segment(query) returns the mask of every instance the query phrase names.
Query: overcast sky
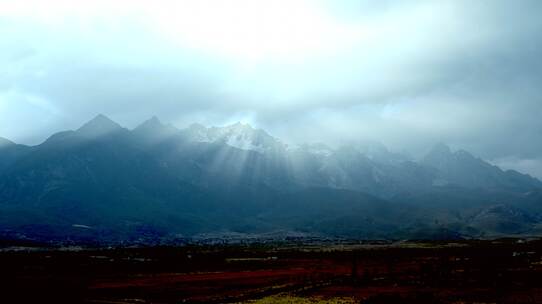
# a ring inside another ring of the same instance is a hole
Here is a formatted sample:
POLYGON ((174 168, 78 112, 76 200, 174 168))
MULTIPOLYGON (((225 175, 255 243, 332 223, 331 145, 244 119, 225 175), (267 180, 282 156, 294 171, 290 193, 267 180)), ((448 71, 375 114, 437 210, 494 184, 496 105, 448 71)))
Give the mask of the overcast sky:
POLYGON ((377 140, 396 150, 407 149, 417 156, 437 142, 445 142, 456 148, 462 148, 502 166, 542 177, 542 0, 372 1, 222 0, 166 1, 64 1, 0 0, 0 136, 25 144, 38 144, 53 132, 76 128, 100 112, 129 128, 154 115, 181 128, 197 121, 206 125, 222 125, 238 121, 247 122, 289 142, 321 141, 333 144, 355 140, 377 140))

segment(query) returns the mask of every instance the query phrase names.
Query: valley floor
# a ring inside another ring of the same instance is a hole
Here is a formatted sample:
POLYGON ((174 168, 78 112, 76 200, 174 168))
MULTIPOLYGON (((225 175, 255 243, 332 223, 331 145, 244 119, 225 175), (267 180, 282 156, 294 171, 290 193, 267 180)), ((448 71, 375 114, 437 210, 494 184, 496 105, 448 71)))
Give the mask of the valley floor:
POLYGON ((509 239, 497 241, 467 241, 460 243, 407 243, 384 245, 350 244, 324 245, 280 244, 221 246, 202 246, 96 249, 76 249, 13 248, 0 252, 0 269, 1 303, 256 303, 418 303, 542 303, 542 241, 527 242, 509 239))

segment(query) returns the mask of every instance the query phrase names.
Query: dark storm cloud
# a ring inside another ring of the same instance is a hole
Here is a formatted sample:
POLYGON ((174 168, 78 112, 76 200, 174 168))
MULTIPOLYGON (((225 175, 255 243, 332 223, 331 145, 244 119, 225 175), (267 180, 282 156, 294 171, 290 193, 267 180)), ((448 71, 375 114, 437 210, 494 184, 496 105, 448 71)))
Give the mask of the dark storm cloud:
POLYGON ((35 4, 16 5, 0 2, 4 8, 0 14, 0 116, 0 135, 20 142, 37 143, 54 131, 76 127, 97 113, 104 113, 130 128, 154 114, 181 127, 195 121, 207 124, 221 124, 243 119, 290 141, 326 141, 334 143, 362 139, 378 140, 397 149, 408 149, 419 155, 437 141, 447 142, 457 148, 463 148, 508 168, 516 168, 542 177, 542 85, 542 17, 542 1, 302 1, 252 2, 239 0, 234 2, 192 1, 150 3, 86 4, 79 7, 53 3, 41 8, 35 4))

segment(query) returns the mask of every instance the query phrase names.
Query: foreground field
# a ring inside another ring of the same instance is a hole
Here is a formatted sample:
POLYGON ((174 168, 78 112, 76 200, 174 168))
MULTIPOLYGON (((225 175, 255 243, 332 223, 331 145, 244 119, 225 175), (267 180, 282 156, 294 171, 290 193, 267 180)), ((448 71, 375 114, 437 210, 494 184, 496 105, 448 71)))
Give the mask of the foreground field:
POLYGON ((278 295, 266 297, 262 299, 247 301, 243 303, 264 304, 312 304, 316 303, 323 304, 348 304, 357 303, 359 302, 352 298, 332 298, 310 297, 304 297, 294 296, 286 294, 281 294, 283 295, 278 295))
POLYGON ((542 243, 538 241, 501 240, 497 241, 474 241, 458 243, 408 243, 381 245, 348 244, 311 246, 286 244, 233 246, 200 246, 77 250, 73 248, 61 249, 11 248, 0 252, 1 283, 0 303, 257 303, 455 303, 542 303, 542 243))

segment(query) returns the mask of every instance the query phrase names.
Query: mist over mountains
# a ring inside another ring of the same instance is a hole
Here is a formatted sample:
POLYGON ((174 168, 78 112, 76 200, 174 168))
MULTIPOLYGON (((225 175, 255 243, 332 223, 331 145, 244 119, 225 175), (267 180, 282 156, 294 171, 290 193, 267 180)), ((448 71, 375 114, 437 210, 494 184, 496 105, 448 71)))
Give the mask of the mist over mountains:
POLYGON ((377 143, 351 144, 335 148, 320 144, 287 145, 262 130, 240 123, 222 127, 210 127, 194 124, 185 129, 178 129, 153 117, 132 130, 126 129, 102 114, 77 129, 54 134, 38 146, 24 146, 0 137, 0 232, 3 237, 51 241, 152 242, 180 239, 235 235, 269 237, 286 235, 367 239, 402 239, 407 238, 438 239, 513 236, 524 236, 542 232, 542 181, 513 170, 504 171, 463 150, 453 151, 443 143, 438 144, 419 161, 405 154, 394 152, 377 143))

